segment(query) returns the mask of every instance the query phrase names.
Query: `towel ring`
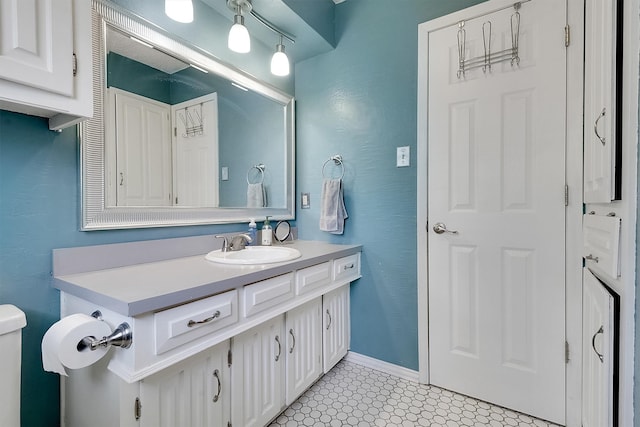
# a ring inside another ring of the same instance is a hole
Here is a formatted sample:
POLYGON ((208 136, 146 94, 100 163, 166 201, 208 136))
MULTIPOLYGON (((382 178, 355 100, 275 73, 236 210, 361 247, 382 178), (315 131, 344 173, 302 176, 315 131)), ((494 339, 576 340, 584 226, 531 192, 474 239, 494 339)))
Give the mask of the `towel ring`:
POLYGON ((246 178, 247 180, 247 184, 252 184, 249 177, 250 174, 253 169, 257 169, 260 175, 258 176, 259 180, 258 180, 253 184, 262 184, 264 181, 264 173, 266 166, 263 164, 258 164, 258 165, 251 166, 247 172, 246 178))
POLYGON ((322 168, 322 174, 323 178, 328 179, 328 178, 325 174, 325 169, 328 163, 332 161, 337 165, 341 167, 341 174, 339 178, 336 179, 341 179, 343 178, 345 173, 345 169, 341 155, 334 155, 324 162, 322 168))

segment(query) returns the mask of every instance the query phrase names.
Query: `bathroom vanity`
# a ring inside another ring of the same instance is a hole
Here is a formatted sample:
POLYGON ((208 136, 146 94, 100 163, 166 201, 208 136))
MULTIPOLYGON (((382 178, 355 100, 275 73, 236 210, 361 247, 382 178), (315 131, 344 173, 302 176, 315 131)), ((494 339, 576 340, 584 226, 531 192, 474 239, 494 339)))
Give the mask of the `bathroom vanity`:
POLYGON ((112 329, 126 321, 134 331, 131 348, 113 348, 95 365, 72 371, 62 382, 62 426, 263 426, 275 417, 346 354, 349 343, 349 284, 360 277, 360 246, 301 241, 288 245, 300 251, 302 257, 286 262, 257 265, 225 265, 206 260, 205 255, 215 244, 211 236, 54 250, 54 286, 61 291, 61 317, 77 313, 91 314, 97 309, 112 329))

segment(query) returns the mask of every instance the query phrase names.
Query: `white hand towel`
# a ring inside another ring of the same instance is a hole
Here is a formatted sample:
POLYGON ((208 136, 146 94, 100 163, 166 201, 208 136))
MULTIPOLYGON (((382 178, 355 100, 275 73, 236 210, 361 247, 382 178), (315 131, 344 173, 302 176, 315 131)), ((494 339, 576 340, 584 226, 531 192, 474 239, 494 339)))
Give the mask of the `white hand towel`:
POLYGON ((266 199, 265 194, 264 187, 262 183, 249 183, 247 189, 247 208, 258 208, 266 206, 266 199))
POLYGON ((348 215, 345 207, 341 179, 324 179, 321 197, 321 210, 319 224, 321 231, 326 231, 335 234, 343 234, 344 228, 344 222, 348 215))

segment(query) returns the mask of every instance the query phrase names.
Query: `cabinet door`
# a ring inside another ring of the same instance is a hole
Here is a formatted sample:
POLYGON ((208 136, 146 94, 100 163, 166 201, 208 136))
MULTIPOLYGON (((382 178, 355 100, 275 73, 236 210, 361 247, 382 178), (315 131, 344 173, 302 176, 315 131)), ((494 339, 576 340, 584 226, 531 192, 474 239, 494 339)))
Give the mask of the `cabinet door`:
POLYGON ((285 399, 284 374, 286 343, 284 328, 284 315, 281 315, 233 338, 232 393, 233 406, 232 411, 232 424, 245 427, 263 427, 284 408, 285 399))
POLYGON ((286 353, 286 406, 290 404, 323 374, 322 358, 322 319, 321 315, 322 303, 320 297, 286 313, 287 346, 286 353))
POLYGON ((22 0, 18 1, 0 1, 0 78, 68 96, 73 95, 73 56, 72 18, 73 14, 72 0, 22 0))
POLYGON ((141 412, 140 427, 163 427, 188 426, 192 427, 207 426, 225 426, 230 419, 230 370, 227 360, 229 345, 228 341, 140 381, 140 389, 141 412))
POLYGON ((583 427, 594 427, 613 426, 615 406, 614 401, 614 372, 616 352, 614 350, 614 318, 615 312, 614 299, 608 291, 586 267, 584 273, 583 310, 583 382, 582 423, 583 427))
POLYGON ((346 355, 349 345, 349 334, 350 330, 349 319, 349 285, 345 285, 323 296, 323 353, 324 373, 327 373, 338 362, 346 355))
POLYGON ((584 203, 607 203, 616 198, 616 136, 616 64, 617 60, 616 43, 617 0, 587 0, 585 14, 585 96, 584 105, 585 111, 584 124, 584 203))

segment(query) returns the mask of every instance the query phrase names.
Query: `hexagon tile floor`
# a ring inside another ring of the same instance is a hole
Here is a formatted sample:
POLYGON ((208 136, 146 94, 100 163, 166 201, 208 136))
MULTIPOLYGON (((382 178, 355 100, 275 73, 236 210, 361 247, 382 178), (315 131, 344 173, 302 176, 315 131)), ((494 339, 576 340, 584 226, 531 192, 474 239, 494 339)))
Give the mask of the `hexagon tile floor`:
POLYGON ((342 360, 335 368, 325 375, 277 418, 269 427, 300 427, 304 426, 323 427, 356 426, 360 427, 371 426, 399 427, 420 426, 443 427, 507 427, 511 426, 524 427, 557 427, 556 425, 519 413, 436 387, 420 384, 388 375, 366 367, 342 360))

